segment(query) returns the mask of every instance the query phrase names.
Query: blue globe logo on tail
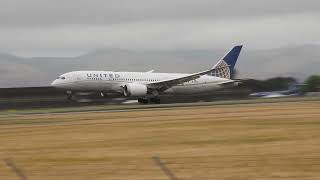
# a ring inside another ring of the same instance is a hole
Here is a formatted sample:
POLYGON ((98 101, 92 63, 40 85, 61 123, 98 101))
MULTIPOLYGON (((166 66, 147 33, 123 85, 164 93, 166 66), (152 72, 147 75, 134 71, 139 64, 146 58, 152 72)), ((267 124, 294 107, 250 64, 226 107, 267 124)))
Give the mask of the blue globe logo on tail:
POLYGON ((242 48, 242 45, 241 45, 233 47, 213 68, 214 70, 210 75, 222 78, 230 79, 232 76, 234 72, 234 68, 240 53, 242 48))

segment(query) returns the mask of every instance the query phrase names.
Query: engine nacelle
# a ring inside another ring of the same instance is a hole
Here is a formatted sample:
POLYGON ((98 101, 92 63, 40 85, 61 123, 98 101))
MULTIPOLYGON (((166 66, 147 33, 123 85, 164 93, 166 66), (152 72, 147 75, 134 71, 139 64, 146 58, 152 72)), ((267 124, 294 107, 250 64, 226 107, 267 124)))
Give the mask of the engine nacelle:
POLYGON ((123 86, 123 90, 124 96, 129 97, 129 96, 134 97, 144 96, 147 95, 147 86, 143 84, 140 84, 130 83, 128 84, 127 84, 123 86))

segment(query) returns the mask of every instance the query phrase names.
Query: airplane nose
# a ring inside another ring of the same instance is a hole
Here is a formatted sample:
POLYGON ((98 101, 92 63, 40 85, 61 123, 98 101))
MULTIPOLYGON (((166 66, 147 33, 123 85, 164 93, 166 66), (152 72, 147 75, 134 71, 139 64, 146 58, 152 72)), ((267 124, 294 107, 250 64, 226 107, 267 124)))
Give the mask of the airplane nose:
POLYGON ((57 85, 57 80, 54 80, 50 85, 54 87, 58 86, 57 85))

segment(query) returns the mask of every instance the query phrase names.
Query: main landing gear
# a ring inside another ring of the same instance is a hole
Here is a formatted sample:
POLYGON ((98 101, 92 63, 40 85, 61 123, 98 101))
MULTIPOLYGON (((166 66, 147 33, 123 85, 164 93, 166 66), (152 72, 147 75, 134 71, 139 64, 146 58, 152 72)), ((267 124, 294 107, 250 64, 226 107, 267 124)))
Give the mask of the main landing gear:
POLYGON ((138 101, 139 103, 144 104, 160 104, 160 99, 156 97, 152 98, 139 98, 138 101))

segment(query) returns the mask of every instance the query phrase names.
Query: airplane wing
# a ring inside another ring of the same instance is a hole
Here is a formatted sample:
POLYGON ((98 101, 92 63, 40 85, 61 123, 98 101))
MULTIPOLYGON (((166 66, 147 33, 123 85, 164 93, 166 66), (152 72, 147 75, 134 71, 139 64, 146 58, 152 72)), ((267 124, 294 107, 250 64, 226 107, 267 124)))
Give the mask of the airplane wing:
MULTIPOLYGON (((171 87, 177 85, 194 80, 199 78, 204 75, 209 74, 220 69, 224 68, 228 68, 228 66, 223 66, 216 68, 215 65, 212 69, 196 73, 178 78, 166 80, 158 82, 147 84, 147 87, 151 89, 158 89, 161 91, 163 91, 170 88, 171 87)), ((228 81, 225 82, 231 83, 229 82, 234 80, 232 80, 228 81)))
POLYGON ((147 87, 151 89, 157 89, 161 91, 168 89, 173 86, 177 85, 197 79, 204 75, 211 74, 209 75, 220 77, 226 79, 226 81, 221 82, 217 82, 217 84, 230 83, 235 81, 230 79, 233 72, 233 69, 240 53, 242 46, 242 45, 238 46, 234 46, 224 57, 219 60, 217 64, 212 67, 211 69, 185 76, 179 78, 171 79, 153 83, 147 84, 147 87))

